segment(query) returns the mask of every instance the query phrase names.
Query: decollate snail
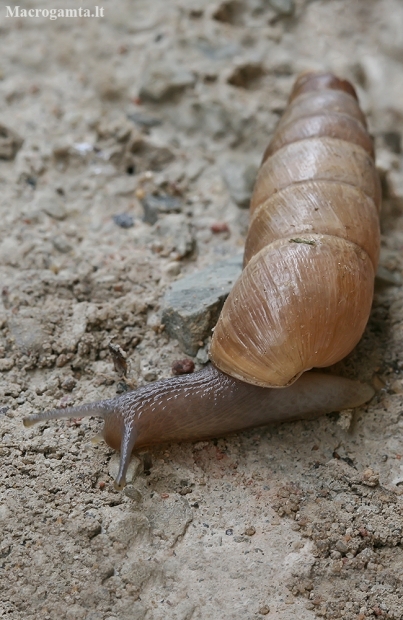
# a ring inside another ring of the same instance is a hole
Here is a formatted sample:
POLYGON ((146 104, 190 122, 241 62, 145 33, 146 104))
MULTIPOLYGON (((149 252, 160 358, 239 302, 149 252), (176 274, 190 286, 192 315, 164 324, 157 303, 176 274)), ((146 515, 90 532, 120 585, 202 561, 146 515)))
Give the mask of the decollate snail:
POLYGON ((111 400, 34 415, 24 420, 26 426, 53 418, 100 416, 104 418, 104 438, 110 446, 121 451, 121 463, 116 485, 123 486, 131 452, 139 448, 168 441, 200 440, 271 422, 313 417, 328 412, 360 405, 368 400, 374 391, 369 386, 332 375, 306 371, 331 365, 346 356, 360 340, 368 319, 372 301, 374 277, 379 251, 379 227, 380 185, 373 158, 373 146, 352 85, 327 73, 307 73, 299 77, 290 96, 289 104, 265 153, 251 201, 251 222, 245 248, 244 269, 225 304, 214 332, 210 355, 212 363, 200 372, 156 382, 111 400))

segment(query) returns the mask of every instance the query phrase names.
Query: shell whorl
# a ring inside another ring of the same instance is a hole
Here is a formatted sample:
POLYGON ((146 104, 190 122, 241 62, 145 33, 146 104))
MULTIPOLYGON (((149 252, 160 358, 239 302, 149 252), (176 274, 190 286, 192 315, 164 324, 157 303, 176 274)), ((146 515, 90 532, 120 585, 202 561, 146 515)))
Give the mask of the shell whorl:
POLYGON ((308 74, 297 79, 287 108, 265 153, 251 201, 251 222, 245 247, 244 270, 227 299, 214 332, 210 354, 212 362, 223 372, 249 383, 266 387, 282 387, 290 384, 309 368, 329 366, 346 356, 359 341, 367 323, 372 302, 374 276, 379 254, 379 211, 381 196, 379 179, 374 165, 372 141, 366 130, 366 123, 352 85, 329 74, 308 74))

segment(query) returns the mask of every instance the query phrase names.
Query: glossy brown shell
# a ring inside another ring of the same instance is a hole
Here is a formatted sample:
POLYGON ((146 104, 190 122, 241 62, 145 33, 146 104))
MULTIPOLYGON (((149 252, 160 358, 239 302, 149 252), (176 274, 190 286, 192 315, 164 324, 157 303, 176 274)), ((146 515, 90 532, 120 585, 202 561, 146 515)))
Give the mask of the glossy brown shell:
POLYGON ((245 248, 244 270, 226 302, 214 332, 210 354, 213 363, 222 371, 246 382, 265 387, 280 387, 288 385, 310 368, 328 366, 345 357, 359 341, 367 323, 372 302, 374 276, 379 254, 379 210, 381 199, 380 182, 374 165, 372 141, 366 130, 366 123, 352 85, 329 74, 308 74, 301 76, 296 82, 287 108, 265 153, 251 201, 251 221, 245 248))

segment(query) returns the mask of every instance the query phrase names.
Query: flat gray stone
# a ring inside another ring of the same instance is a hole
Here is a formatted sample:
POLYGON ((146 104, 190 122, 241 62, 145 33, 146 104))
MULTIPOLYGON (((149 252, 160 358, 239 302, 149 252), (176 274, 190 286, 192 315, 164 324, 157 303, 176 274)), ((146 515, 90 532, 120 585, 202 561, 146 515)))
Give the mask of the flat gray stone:
POLYGON ((200 342, 206 338, 216 323, 220 312, 225 300, 242 270, 242 255, 240 254, 219 262, 204 270, 175 281, 166 294, 163 302, 162 323, 165 324, 167 333, 172 337, 178 340, 183 351, 189 355, 195 356, 200 346, 200 342))

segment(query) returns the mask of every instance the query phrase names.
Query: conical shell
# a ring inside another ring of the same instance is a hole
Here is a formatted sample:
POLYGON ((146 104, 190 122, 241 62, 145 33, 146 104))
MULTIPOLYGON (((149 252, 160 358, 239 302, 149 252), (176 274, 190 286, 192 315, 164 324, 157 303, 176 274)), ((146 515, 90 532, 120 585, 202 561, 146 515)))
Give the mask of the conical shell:
POLYGON ((213 363, 223 371, 246 382, 269 387, 283 387, 295 381, 301 373, 311 368, 331 365, 346 356, 360 339, 368 319, 372 301, 374 276, 379 254, 379 209, 381 198, 380 185, 374 164, 372 142, 366 131, 365 119, 358 105, 354 89, 349 83, 329 74, 306 74, 298 79, 290 98, 290 103, 266 152, 251 201, 251 223, 245 247, 244 271, 227 299, 214 332, 210 354, 213 363))

